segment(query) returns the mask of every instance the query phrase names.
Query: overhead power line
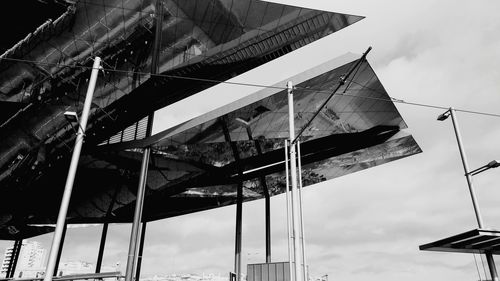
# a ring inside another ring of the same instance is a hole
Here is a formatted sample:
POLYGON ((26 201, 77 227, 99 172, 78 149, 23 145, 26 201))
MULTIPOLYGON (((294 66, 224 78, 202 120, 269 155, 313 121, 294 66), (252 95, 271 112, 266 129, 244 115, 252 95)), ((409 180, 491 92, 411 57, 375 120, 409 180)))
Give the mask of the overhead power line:
MULTIPOLYGON (((127 74, 131 75, 135 74, 142 75, 146 75, 152 77, 158 77, 174 79, 178 79, 219 84, 224 84, 240 86, 286 90, 288 89, 283 86, 277 86, 252 83, 236 82, 212 79, 176 75, 166 74, 153 74, 149 72, 123 70, 112 68, 102 68, 103 71, 108 72, 113 72, 127 74)), ((342 93, 337 93, 336 96, 346 96, 365 99, 396 103, 421 107, 445 110, 451 108, 448 106, 444 106, 415 102, 410 102, 389 96, 390 99, 374 97, 353 95, 344 92, 342 93)), ((93 68, 91 66, 77 65, 76 64, 72 65, 56 63, 41 62, 32 60, 9 58, 1 58, 0 62, 4 60, 7 61, 30 63, 47 66, 78 68, 89 70, 93 68)), ((466 109, 455 108, 455 111, 466 113, 494 117, 500 117, 500 114, 477 111, 466 109)), ((331 94, 331 91, 320 89, 296 87, 293 89, 320 93, 331 94)), ((345 81, 377 93, 386 94, 377 90, 361 84, 351 79, 345 81)))

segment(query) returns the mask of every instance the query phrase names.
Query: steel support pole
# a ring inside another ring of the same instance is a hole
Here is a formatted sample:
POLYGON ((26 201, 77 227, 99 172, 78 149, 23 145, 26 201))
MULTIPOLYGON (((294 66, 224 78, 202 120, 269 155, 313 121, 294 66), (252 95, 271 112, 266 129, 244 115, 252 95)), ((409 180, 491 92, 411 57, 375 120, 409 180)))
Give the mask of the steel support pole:
MULTIPOLYGON (((265 188, 264 192, 266 192, 265 199, 265 221, 266 235, 265 233, 266 239, 266 263, 270 263, 272 262, 271 253, 271 248, 272 250, 271 243, 271 217, 270 212, 271 214, 270 207, 270 196, 268 188, 265 188)), ((264 176, 264 180, 265 182, 265 178, 264 176)))
POLYGON ((101 267, 102 267, 102 263, 104 251, 106 240, 108 228, 108 224, 106 221, 103 225, 100 242, 98 255, 96 265, 95 273, 100 273, 101 267))
POLYGON ((15 240, 13 245, 12 248, 12 253, 11 258, 8 265, 7 270, 5 274, 5 278, 12 278, 11 274, 16 252, 17 245, 19 240, 15 240))
POLYGON ((291 210, 290 190, 289 188, 290 184, 289 177, 289 153, 288 149, 289 145, 289 140, 284 141, 285 147, 284 145, 285 155, 285 169, 286 187, 285 191, 286 195, 286 201, 287 223, 287 242, 288 248, 289 270, 289 280, 293 280, 293 272, 292 268, 293 264, 292 241, 293 240, 292 235, 292 231, 291 210))
POLYGON ((87 123, 92 102, 92 99, 96 83, 101 60, 99 57, 95 57, 92 69, 85 101, 81 116, 72 156, 61 204, 57 220, 56 226, 46 267, 44 281, 52 281, 58 251, 60 246, 61 238, 71 197, 75 177, 84 137, 85 130, 87 123))
POLYGON ((312 117, 301 129, 295 137, 294 133, 295 138, 291 140, 291 145, 295 144, 297 140, 319 114, 322 110, 328 103, 330 100, 336 93, 345 83, 352 73, 365 61, 367 54, 371 51, 372 47, 370 46, 356 63, 348 72, 347 74, 341 76, 339 82, 336 87, 331 93, 317 109, 313 116, 312 117))
POLYGON ((467 182, 475 214, 479 228, 483 228, 483 223, 481 213, 477 201, 475 191, 472 180, 472 178, 469 172, 469 168, 465 151, 463 147, 461 135, 457 118, 456 117, 455 110, 452 106, 449 110, 453 124, 454 131, 456 136, 458 146, 467 182))
POLYGON ((487 261, 492 281, 498 281, 499 279, 496 267, 493 256, 490 252, 485 253, 485 254, 487 261))
POLYGON ((238 183, 237 192, 236 218, 235 249, 235 263, 234 267, 235 267, 236 280, 239 281, 241 280, 241 261, 242 239, 242 196, 242 182, 238 183))
POLYGON ((14 278, 15 272, 17 265, 18 259, 22 246, 22 240, 15 240, 13 247, 13 251, 11 259, 9 263, 8 269, 5 277, 8 278, 14 278))
MULTIPOLYGON (((132 281, 136 265, 138 251, 139 226, 142 220, 142 215, 146 185, 147 181, 147 174, 151 150, 149 146, 143 149, 143 156, 141 164, 139 183, 137 192, 136 203, 131 231, 128 253, 125 276, 125 281, 132 281)), ((155 6, 156 12, 155 35, 154 44, 152 52, 151 75, 157 74, 159 70, 158 63, 161 44, 161 39, 163 20, 163 4, 162 0, 157 0, 155 6)), ((148 121, 145 138, 151 136, 154 116, 154 112, 148 115, 148 121)), ((152 79, 156 79, 156 77, 152 77, 152 79)))
MULTIPOLYGON (((484 227, 482 218, 480 210, 477 201, 475 191, 473 184, 472 177, 470 173, 466 154, 462 143, 462 139, 457 118, 456 117, 455 109, 451 106, 449 110, 451 116, 456 137, 458 146, 460 153, 465 175, 468 185, 469 190, 471 197, 479 229, 484 227)), ((485 253, 492 281, 499 281, 498 275, 494 261, 493 256, 489 251, 485 253)))
MULTIPOLYGON (((241 180, 239 180, 237 188, 236 216, 235 243, 235 260, 234 269, 236 276, 236 281, 241 281, 241 261, 242 239, 242 214, 243 192, 243 186, 241 180)), ((230 133, 224 118, 221 118, 220 121, 225 139, 230 145, 233 153, 234 158, 238 168, 238 174, 240 177, 244 174, 240 165, 240 159, 237 147, 235 143, 231 139, 230 133)))
POLYGON ((24 240, 17 240, 17 246, 15 250, 15 256, 13 257, 14 259, 12 264, 10 277, 14 278, 15 277, 15 273, 19 259, 20 254, 22 249, 22 241, 24 240))
MULTIPOLYGON (((263 189, 265 200, 265 224, 266 258, 266 263, 271 263, 271 234, 270 201, 270 194, 269 189, 266 182, 265 176, 261 176, 260 179, 263 189)), ((247 124, 245 124, 247 135, 250 141, 253 141, 259 156, 263 154, 258 140, 254 140, 252 134, 251 127, 247 124)))
POLYGON ((56 276, 57 274, 60 263, 61 257, 62 257, 62 253, 64 246, 65 239, 67 231, 67 223, 64 224, 63 232, 61 238, 61 243, 58 251, 55 265, 54 270, 56 276))
MULTIPOLYGON (((134 274, 137 257, 137 244, 139 236, 139 226, 142 219, 142 214, 144 199, 145 192, 147 179, 147 173, 150 155, 150 147, 144 149, 142 161, 141 166, 139 183, 137 192, 136 203, 130 238, 126 268, 125 281, 132 281, 134 274)), ((151 122, 148 118, 148 124, 151 122)))
POLYGON ((143 222, 142 224, 141 233, 140 239, 138 256, 137 261, 136 272, 135 277, 136 281, 139 280, 140 280, 140 276, 141 270, 142 260, 144 248, 144 243, 145 239, 147 222, 143 222))
POLYGON ((291 197, 293 229, 293 244, 294 262, 295 281, 300 281, 301 277, 301 268, 299 250, 300 252, 299 235, 300 232, 299 227, 299 221, 298 198, 297 185, 296 148, 293 142, 295 139, 294 110, 293 93, 293 85, 290 80, 287 84, 288 94, 289 116, 289 123, 290 145, 291 143, 290 152, 290 162, 291 184, 292 188, 291 193, 291 197))
POLYGON ((301 247, 302 257, 303 271, 303 275, 304 281, 307 281, 308 279, 307 264, 305 244, 305 231, 303 211, 303 201, 302 190, 303 186, 302 181, 301 158, 301 152, 300 145, 301 145, 300 141, 297 141, 298 163, 298 172, 299 182, 298 180, 299 187, 298 191, 299 197, 299 203, 300 221, 300 225, 301 247))

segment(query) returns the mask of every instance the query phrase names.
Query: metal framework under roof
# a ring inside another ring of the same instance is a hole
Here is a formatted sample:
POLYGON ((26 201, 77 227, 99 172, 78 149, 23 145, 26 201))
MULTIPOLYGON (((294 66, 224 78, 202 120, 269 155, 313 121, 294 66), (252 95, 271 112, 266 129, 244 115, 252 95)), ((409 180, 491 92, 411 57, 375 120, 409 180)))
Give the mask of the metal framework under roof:
MULTIPOLYGON (((149 221, 230 205, 236 203, 236 185, 243 183, 243 201, 257 200, 264 197, 261 179, 264 178, 271 195, 284 193, 284 141, 287 137, 288 126, 285 121, 287 114, 286 91, 275 88, 267 88, 242 99, 145 139, 113 144, 106 144, 87 149, 81 159, 67 223, 131 222, 136 196, 134 191, 137 183, 142 147, 152 146, 151 164, 148 173, 146 196, 143 213, 144 220, 149 221), (239 161, 233 153, 231 143, 235 145, 239 161)), ((422 152, 412 136, 405 132, 406 125, 369 64, 363 61, 352 78, 332 98, 304 132, 301 138, 303 186, 307 186, 422 152)), ((301 130, 321 103, 327 99, 333 86, 339 82, 339 78, 357 63, 359 56, 348 54, 290 78, 297 85, 294 94, 296 131, 301 130)), ((25 224, 53 223, 57 212, 58 201, 64 180, 61 176, 67 168, 67 161, 55 162, 52 172, 43 174, 20 198, 11 197, 10 209, 26 213, 25 224), (40 195, 46 198, 43 203, 37 201, 40 195)))
MULTIPOLYGON (((61 178, 65 171, 74 138, 74 131, 61 114, 68 109, 81 110, 93 55, 103 58, 104 74, 99 80, 94 97, 91 116, 86 133, 86 150, 98 145, 144 138, 146 116, 155 110, 173 103, 297 49, 360 20, 362 17, 302 8, 254 0, 162 1, 161 14, 156 8, 154 0, 126 0, 100 1, 82 0, 68 6, 66 12, 57 19, 50 20, 0 56, 0 107, 5 108, 0 115, 0 190, 2 194, 0 201, 0 231, 9 234, 8 228, 20 230, 30 223, 51 223, 56 211, 62 187, 61 178), (160 76, 150 76, 152 42, 154 41, 155 19, 160 15, 162 23, 159 62, 160 76), (50 207, 41 209, 39 198, 43 198, 50 207)), ((99 178, 99 183, 85 190, 76 188, 74 198, 76 205, 88 204, 88 211, 79 210, 75 216, 81 221, 88 217, 95 221, 96 216, 88 214, 96 211, 108 213, 106 206, 113 202, 112 212, 133 202, 134 192, 129 190, 93 194, 100 189, 135 185, 137 166, 133 157, 102 159, 84 152, 82 165, 87 167, 79 171, 80 177, 99 178)), ((125 216, 115 220, 127 221, 125 216)))

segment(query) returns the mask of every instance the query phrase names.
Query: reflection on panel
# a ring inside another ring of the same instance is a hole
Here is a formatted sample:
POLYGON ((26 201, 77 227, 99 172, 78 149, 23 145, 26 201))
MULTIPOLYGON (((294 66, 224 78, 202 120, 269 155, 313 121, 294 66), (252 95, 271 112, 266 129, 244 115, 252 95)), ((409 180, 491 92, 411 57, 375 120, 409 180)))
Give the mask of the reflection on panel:
MULTIPOLYGON (((147 219, 152 220, 220 207, 235 203, 237 185, 243 185, 244 201, 256 200, 264 197, 266 190, 273 196, 285 192, 285 154, 284 141, 289 135, 287 93, 285 89, 269 88, 157 134, 145 140, 101 147, 99 151, 101 159, 113 155, 121 159, 135 155, 138 164, 141 154, 138 148, 151 145, 154 151, 148 179, 148 193, 144 215, 147 219)), ((406 125, 368 62, 362 62, 345 84, 335 94, 331 91, 338 85, 340 77, 354 67, 358 57, 353 55, 346 55, 309 71, 290 78, 295 84, 294 96, 296 132, 300 131, 311 119, 315 113, 320 112, 300 136, 303 187, 308 186, 406 157, 422 151, 411 135, 405 131, 406 125), (319 107, 334 94, 324 108, 319 107)), ((114 207, 112 221, 126 221, 133 214, 133 203, 114 207)), ((73 221, 80 221, 77 214, 73 221)), ((103 215, 95 213, 97 218, 103 215)))
MULTIPOLYGON (((359 21, 363 17, 332 12, 309 9, 255 0, 126 0, 82 0, 78 1, 56 1, 60 5, 66 5, 66 11, 57 18, 50 19, 0 56, 0 102, 13 102, 8 111, 1 113, 0 168, 0 184, 3 193, 0 202, 0 216, 9 218, 0 223, 0 229, 9 225, 21 225, 28 222, 53 223, 64 183, 60 175, 65 174, 75 136, 73 128, 63 117, 64 110, 81 112, 94 56, 101 57, 104 70, 99 74, 86 132, 85 141, 87 147, 140 140, 145 137, 146 117, 157 109, 176 102, 293 51, 359 21), (158 61, 160 76, 151 76, 156 29, 159 34, 158 61), (40 195, 48 200, 40 202, 40 195)), ((129 155, 89 154, 84 151, 72 203, 71 218, 83 221, 93 221, 108 216, 112 220, 128 220, 112 215, 135 201, 134 185, 137 179, 137 158, 129 155)), ((188 162, 190 166, 205 170, 230 164, 234 159, 224 142, 207 133, 207 141, 181 142, 185 147, 172 147, 178 160, 188 162), (219 142, 220 146, 202 146, 211 142, 219 142)), ((150 192, 159 192, 166 183, 173 184, 184 180, 199 181, 200 171, 183 172, 157 168, 152 174, 150 192)), ((240 133, 229 123, 232 139, 243 140, 234 136, 240 133)), ((163 157, 171 152, 158 148, 158 153, 163 157)), ((241 156, 257 153, 252 147, 241 156)), ((264 107, 255 110, 266 111, 264 107)))

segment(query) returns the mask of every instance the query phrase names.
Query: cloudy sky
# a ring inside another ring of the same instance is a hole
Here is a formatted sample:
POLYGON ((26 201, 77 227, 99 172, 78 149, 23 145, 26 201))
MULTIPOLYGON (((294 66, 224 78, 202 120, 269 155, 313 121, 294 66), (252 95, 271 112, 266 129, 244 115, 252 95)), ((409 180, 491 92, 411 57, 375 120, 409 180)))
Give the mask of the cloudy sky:
MULTIPOLYGON (((450 120, 439 122, 435 119, 443 110, 398 104, 397 106, 424 153, 310 187, 304 191, 304 199, 308 260, 312 276, 328 275, 331 280, 479 280, 473 255, 426 252, 419 251, 417 246, 477 227, 450 120)), ((409 1, 337 0, 284 0, 276 2, 366 16, 364 20, 233 80, 270 85, 347 52, 363 53, 369 45, 374 47, 368 58, 386 89, 392 97, 407 101, 495 113, 500 113, 500 17, 500 2, 493 0, 473 1, 433 0, 409 1)), ((233 267, 235 207, 224 208, 156 222, 149 224, 142 272, 147 275, 158 273, 218 273, 226 275, 233 267)), ((460 113, 458 116, 471 168, 476 168, 494 159, 500 159, 500 118, 460 113)), ((156 132, 257 90, 253 88, 226 85, 217 87, 189 100, 192 111, 185 113, 185 104, 171 106, 157 114, 156 132)), ((243 249, 243 264, 263 262, 265 253, 264 236, 264 203, 259 201, 244 204, 243 249)), ((500 229, 500 169, 488 171, 475 177, 478 199, 486 226, 500 229)), ((62 259, 95 262, 99 242, 100 227, 69 229, 62 259)), ((286 224, 283 195, 272 199, 272 217, 273 261, 286 260, 286 224)), ((124 270, 130 225, 115 225, 110 228, 104 263, 110 265, 120 261, 124 270)), ((37 239, 49 248, 52 235, 45 235, 37 239)), ((484 275, 482 261, 477 257, 482 279, 484 275)), ((0 242, 0 252, 11 243, 0 242)))

